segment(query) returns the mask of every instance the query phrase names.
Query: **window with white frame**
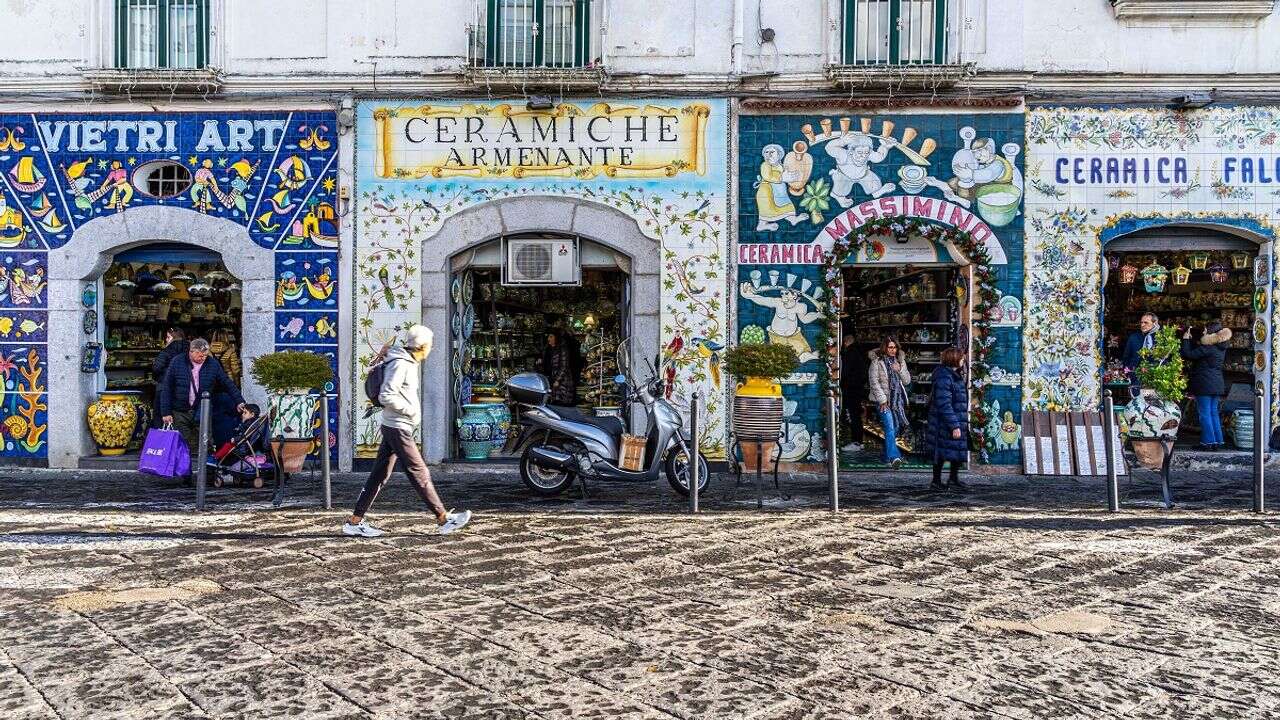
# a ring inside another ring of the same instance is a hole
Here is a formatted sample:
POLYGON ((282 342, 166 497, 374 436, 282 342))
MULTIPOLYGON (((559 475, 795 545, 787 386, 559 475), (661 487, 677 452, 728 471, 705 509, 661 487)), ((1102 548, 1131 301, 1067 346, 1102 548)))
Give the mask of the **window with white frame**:
POLYGON ((197 69, 207 66, 209 29, 209 15, 208 0, 115 0, 116 67, 131 69, 197 69))
POLYGON ((944 64, 946 57, 946 0, 844 0, 844 25, 843 48, 845 65, 944 64))
POLYGON ((589 64, 590 46, 588 31, 590 15, 590 0, 487 0, 487 36, 485 64, 497 67, 581 67, 589 64))

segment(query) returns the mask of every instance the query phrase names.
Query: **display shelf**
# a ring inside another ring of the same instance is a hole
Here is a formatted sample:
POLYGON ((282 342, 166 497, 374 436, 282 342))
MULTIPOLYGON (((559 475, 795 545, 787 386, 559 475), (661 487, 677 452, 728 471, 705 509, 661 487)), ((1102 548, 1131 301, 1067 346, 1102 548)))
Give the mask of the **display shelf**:
POLYGON ((907 279, 932 272, 937 272, 939 268, 926 268, 912 271, 884 280, 866 286, 860 289, 862 293, 869 293, 875 290, 895 284, 907 279))
POLYGON ((934 322, 905 322, 889 324, 863 325, 857 325, 856 329, 871 329, 894 328, 900 328, 904 326, 952 326, 951 322, 934 322))
POLYGON ((927 299, 913 300, 908 302, 898 303, 855 310, 849 313, 851 315, 860 315, 872 312, 924 304, 939 303, 949 303, 951 298, 929 298, 927 299))

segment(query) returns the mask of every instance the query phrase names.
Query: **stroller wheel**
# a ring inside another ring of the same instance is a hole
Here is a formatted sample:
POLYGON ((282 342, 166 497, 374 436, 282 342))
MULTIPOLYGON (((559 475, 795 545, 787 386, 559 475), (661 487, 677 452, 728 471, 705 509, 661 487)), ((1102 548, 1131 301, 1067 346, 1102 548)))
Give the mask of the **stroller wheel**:
POLYGON ((219 488, 223 487, 224 481, 220 474, 214 474, 210 480, 210 484, 215 488, 219 488))
POLYGON ((264 482, 262 476, 255 476, 252 480, 252 484, 255 489, 259 489, 263 487, 264 482))

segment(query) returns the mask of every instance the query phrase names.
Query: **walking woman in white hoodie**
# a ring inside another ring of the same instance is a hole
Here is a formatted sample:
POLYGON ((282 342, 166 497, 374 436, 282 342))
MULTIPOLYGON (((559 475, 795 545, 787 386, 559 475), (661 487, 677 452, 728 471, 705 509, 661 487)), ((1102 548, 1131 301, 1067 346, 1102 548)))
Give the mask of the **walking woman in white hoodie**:
POLYGON ((432 483, 429 471, 414 439, 414 433, 421 421, 420 364, 431 351, 433 334, 430 329, 420 325, 415 325, 407 329, 403 347, 393 347, 387 352, 385 374, 378 399, 382 407, 380 430, 381 438, 378 454, 365 486, 358 497, 352 515, 342 528, 345 536, 376 537, 383 535, 383 531, 367 523, 363 518, 392 473, 398 460, 421 498, 434 511, 439 534, 447 534, 462 528, 469 522, 471 511, 446 511, 432 483))

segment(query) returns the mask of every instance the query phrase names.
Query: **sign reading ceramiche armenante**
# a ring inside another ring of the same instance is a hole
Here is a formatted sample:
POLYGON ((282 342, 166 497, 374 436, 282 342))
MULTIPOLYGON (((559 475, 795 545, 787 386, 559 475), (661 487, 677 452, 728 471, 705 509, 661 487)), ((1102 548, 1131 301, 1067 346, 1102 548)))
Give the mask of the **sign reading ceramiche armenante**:
POLYGON ((395 179, 443 178, 461 176, 479 179, 563 178, 589 179, 601 174, 614 178, 661 178, 688 172, 706 175, 705 136, 710 107, 698 102, 675 107, 635 104, 561 104, 550 110, 526 110, 523 105, 501 104, 430 104, 381 108, 374 110, 375 134, 374 170, 377 177, 395 179))

